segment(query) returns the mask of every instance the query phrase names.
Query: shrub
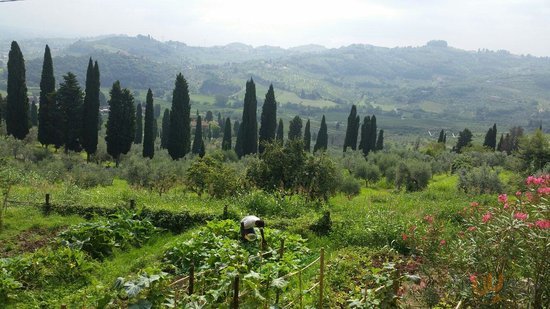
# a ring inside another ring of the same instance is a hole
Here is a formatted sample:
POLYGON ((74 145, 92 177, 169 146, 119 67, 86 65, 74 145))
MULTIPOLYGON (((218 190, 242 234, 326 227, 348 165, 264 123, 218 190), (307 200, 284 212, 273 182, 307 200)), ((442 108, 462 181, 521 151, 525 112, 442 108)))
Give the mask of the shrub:
POLYGON ((277 192, 271 193, 267 193, 263 191, 256 190, 246 194, 235 197, 234 205, 238 205, 247 210, 249 214, 254 214, 260 216, 270 216, 275 215, 283 217, 296 217, 315 207, 315 205, 308 201, 301 195, 284 195, 277 192))
POLYGON ((197 158, 188 169, 186 173, 186 182, 189 188, 200 196, 204 191, 216 198, 226 197, 236 193, 239 183, 234 170, 228 165, 222 162, 222 157, 219 155, 207 155, 202 158, 197 158))
POLYGON ((101 166, 94 164, 87 164, 74 167, 71 173, 73 179, 76 185, 82 188, 90 188, 98 186, 107 186, 112 185, 114 176, 112 171, 105 168, 101 166))
POLYGON ((466 193, 473 194, 484 194, 499 193, 503 191, 503 186, 498 176, 498 173, 486 166, 482 166, 484 167, 479 167, 468 170, 463 169, 459 171, 458 175, 459 175, 457 186, 458 189, 466 193))
POLYGON ((327 235, 331 232, 332 228, 332 221, 330 215, 330 211, 326 211, 317 221, 310 226, 310 230, 311 230, 317 234, 323 236, 327 235))
POLYGON ((341 183, 340 184, 339 190, 343 193, 350 199, 355 196, 359 195, 361 189, 361 185, 360 181, 350 175, 346 172, 342 179, 341 183))
POLYGON ((403 187, 409 192, 414 191, 419 191, 427 187, 429 181, 432 175, 431 170, 431 166, 427 163, 413 160, 409 160, 399 164, 396 171, 395 182, 397 188, 399 189, 403 187))
POLYGON ((380 178, 381 174, 380 170, 377 165, 375 165, 372 163, 368 162, 364 162, 356 167, 353 173, 355 177, 365 180, 366 183, 370 183, 369 182, 373 183, 377 182, 380 178))

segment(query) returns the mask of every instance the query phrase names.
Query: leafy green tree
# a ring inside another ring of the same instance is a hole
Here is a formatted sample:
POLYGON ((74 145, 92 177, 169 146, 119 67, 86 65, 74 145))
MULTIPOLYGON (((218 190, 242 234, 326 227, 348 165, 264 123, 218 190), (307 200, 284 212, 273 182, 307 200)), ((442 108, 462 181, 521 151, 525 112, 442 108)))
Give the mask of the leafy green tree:
POLYGON ((142 143, 143 133, 143 122, 142 109, 142 105, 139 103, 136 108, 136 130, 134 139, 134 143, 136 144, 140 144, 142 143))
POLYGON ((232 130, 230 118, 228 117, 225 121, 225 125, 223 138, 222 145, 222 150, 230 150, 232 146, 232 130))
POLYGON ((359 125, 360 121, 357 115, 357 110, 355 105, 352 106, 350 113, 348 117, 346 133, 344 143, 344 153, 349 146, 352 150, 356 150, 359 125))
POLYGON ((110 92, 109 109, 109 114, 107 124, 107 129, 105 138, 107 145, 107 151, 115 160, 116 166, 118 167, 121 154, 126 154, 130 149, 135 137, 135 111, 134 98, 128 89, 121 89, 120 82, 116 81, 113 85, 110 92))
POLYGON ((37 126, 38 124, 38 109, 36 103, 37 102, 33 100, 30 109, 30 124, 33 126, 37 126))
POLYGON ((238 179, 236 178, 237 172, 233 168, 223 163, 223 157, 209 154, 194 161, 186 173, 186 182, 189 188, 200 196, 205 192, 216 198, 221 198, 233 195, 237 192, 238 179))
POLYGON ((310 120, 308 119, 306 123, 305 129, 304 132, 304 148, 306 152, 311 152, 311 141, 310 124, 310 120))
POLYGON ((290 122, 289 126, 288 139, 290 140, 301 139, 302 137, 302 131, 301 133, 302 127, 302 122, 301 118, 297 115, 290 122))
POLYGON ((144 122, 144 127, 143 148, 142 153, 143 157, 146 157, 152 159, 154 156, 154 142, 156 136, 154 130, 154 125, 156 122, 154 115, 153 93, 149 88, 146 97, 146 104, 144 122))
POLYGON ((319 131, 317 135, 317 139, 313 151, 316 152, 319 150, 324 151, 327 149, 328 145, 328 138, 327 127, 325 117, 325 115, 323 115, 319 131))
POLYGON ((168 149, 168 144, 170 133, 170 111, 167 107, 164 112, 162 122, 161 143, 160 147, 164 149, 168 149))
POLYGON ((188 85, 182 74, 179 73, 176 78, 175 87, 172 99, 172 106, 170 114, 170 132, 168 146, 168 151, 172 158, 175 160, 182 158, 190 151, 190 138, 191 134, 190 125, 190 101, 188 85))
POLYGON ((75 75, 69 71, 63 78, 65 80, 60 85, 56 98, 57 98, 59 109, 62 119, 62 123, 58 124, 62 129, 63 135, 63 143, 65 146, 65 153, 68 153, 69 150, 74 151, 81 151, 80 138, 81 137, 82 121, 83 94, 75 75))
POLYGON ((91 160, 89 156, 97 151, 98 137, 98 133, 97 124, 101 118, 99 114, 100 98, 100 76, 99 67, 97 61, 92 66, 92 59, 90 58, 87 71, 85 94, 84 98, 81 139, 82 146, 87 153, 87 161, 91 160))
POLYGON ((544 169, 550 162, 550 145, 545 135, 539 127, 534 133, 531 137, 527 136, 520 141, 519 150, 520 157, 523 161, 525 170, 531 173, 535 173, 544 169))
POLYGON ((202 134, 202 120, 201 115, 197 116, 195 131, 194 139, 192 149, 192 153, 195 154, 199 154, 197 155, 203 154, 204 156, 204 144, 202 134))
POLYGON ((259 133, 259 152, 263 153, 265 147, 264 146, 265 143, 271 143, 275 138, 276 131, 277 127, 277 101, 276 103, 273 87, 273 85, 271 84, 267 93, 266 94, 263 106, 262 105, 261 121, 259 133))
POLYGON ((11 135, 20 140, 25 138, 29 131, 29 104, 27 95, 26 76, 25 65, 23 55, 16 41, 12 41, 9 53, 7 67, 8 72, 7 87, 6 122, 7 135, 11 135))
POLYGON ((472 139, 472 134, 470 130, 466 128, 463 131, 459 132, 459 135, 456 146, 453 148, 455 152, 460 153, 464 147, 468 147, 471 143, 472 139))
POLYGON ((276 135, 276 139, 275 137, 276 142, 280 144, 281 145, 283 144, 284 136, 284 124, 282 119, 279 119, 279 122, 277 128, 276 135))
POLYGON ((256 90, 254 82, 251 78, 246 84, 246 89, 244 101, 243 112, 240 131, 242 136, 241 148, 242 148, 241 154, 239 157, 250 154, 254 154, 257 153, 258 147, 258 140, 257 119, 256 115, 257 109, 257 105, 256 90))
POLYGON ((376 146, 375 151, 382 150, 384 146, 383 147, 384 141, 384 130, 380 130, 378 136, 376 143, 376 146))
POLYGON ((445 134, 443 129, 442 129, 439 134, 438 141, 436 142, 440 143, 444 143, 444 136, 445 134))

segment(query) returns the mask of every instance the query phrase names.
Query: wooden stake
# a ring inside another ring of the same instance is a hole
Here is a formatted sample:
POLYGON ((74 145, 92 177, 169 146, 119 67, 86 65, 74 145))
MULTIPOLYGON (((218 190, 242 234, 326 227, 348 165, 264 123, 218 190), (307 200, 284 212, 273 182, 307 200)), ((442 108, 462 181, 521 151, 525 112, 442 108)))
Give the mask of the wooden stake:
POLYGON ((238 274, 235 278, 234 282, 234 286, 233 299, 231 308, 234 309, 238 309, 239 305, 239 276, 238 274))
POLYGON ((303 309, 303 294, 302 277, 302 270, 300 269, 298 273, 299 285, 299 293, 300 309, 303 309))
POLYGON ((194 280, 195 282, 194 273, 194 264, 191 264, 190 271, 189 279, 188 294, 191 295, 193 294, 194 290, 194 280))
POLYGON ((324 265, 324 248, 321 248, 320 255, 320 273, 319 292, 319 308, 323 308, 323 300, 324 280, 324 265))

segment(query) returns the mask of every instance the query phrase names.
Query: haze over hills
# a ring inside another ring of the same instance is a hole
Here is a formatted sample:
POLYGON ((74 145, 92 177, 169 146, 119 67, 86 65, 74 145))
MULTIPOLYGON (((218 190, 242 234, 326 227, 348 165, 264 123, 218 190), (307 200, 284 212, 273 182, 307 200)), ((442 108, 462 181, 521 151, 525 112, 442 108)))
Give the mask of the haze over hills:
MULTIPOLYGON (((319 45, 308 45, 286 49, 270 46, 255 47, 240 43, 209 47, 197 47, 174 41, 162 42, 141 34, 137 37, 111 36, 76 40, 61 39, 20 40, 20 45, 26 58, 28 82, 30 86, 38 86, 44 45, 48 43, 52 49, 57 80, 68 71, 73 71, 82 82, 89 56, 99 60, 103 87, 119 79, 127 87, 135 89, 153 88, 157 93, 169 95, 173 85, 174 76, 181 71, 189 81, 192 92, 210 95, 222 95, 238 100, 242 99, 245 80, 252 76, 261 89, 273 82, 279 103, 291 103, 349 111, 349 104, 358 104, 366 112, 388 113, 400 118, 435 119, 458 119, 493 122, 510 122, 522 125, 548 123, 550 116, 550 58, 514 55, 504 51, 466 51, 447 46, 446 41, 431 41, 420 47, 408 47, 390 48, 359 44, 329 49, 319 45)), ((6 65, 9 42, 0 40, 0 67, 6 65)), ((0 87, 5 89, 5 72, 0 87)), ((262 97, 262 91, 257 94, 262 97)))

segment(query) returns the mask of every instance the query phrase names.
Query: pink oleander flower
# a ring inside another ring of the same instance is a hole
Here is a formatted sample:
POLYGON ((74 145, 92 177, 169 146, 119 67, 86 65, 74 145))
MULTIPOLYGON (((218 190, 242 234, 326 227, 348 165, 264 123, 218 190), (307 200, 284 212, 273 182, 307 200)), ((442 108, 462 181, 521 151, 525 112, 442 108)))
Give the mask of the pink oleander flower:
POLYGON ((550 187, 540 187, 537 191, 538 194, 541 195, 550 195, 550 187))
POLYGON ((424 218, 424 220, 430 224, 432 224, 434 220, 434 217, 430 215, 426 215, 424 218))
POLYGON ((533 183, 533 180, 536 178, 533 176, 528 176, 526 180, 526 184, 529 185, 533 183))
POLYGON ((492 217, 492 213, 488 212, 484 215, 483 214, 482 221, 483 223, 487 223, 492 217))
POLYGON ((498 201, 501 203, 506 203, 508 199, 507 194, 500 194, 498 197, 498 201))
POLYGON ((540 219, 535 222, 535 224, 536 226, 541 229, 549 229, 550 227, 550 220, 546 220, 540 219))
POLYGON ((533 196, 531 192, 526 192, 525 195, 528 201, 531 202, 533 198, 533 196))
POLYGON ((509 204, 508 203, 504 203, 503 207, 504 209, 508 209, 509 208, 509 204))
POLYGON ((522 196, 522 192, 521 191, 517 191, 515 194, 517 198, 520 198, 522 196))
POLYGON ((443 238, 440 242, 440 246, 443 246, 447 243, 446 242, 443 238))
POLYGON ((469 279, 472 284, 476 282, 477 280, 477 275, 475 272, 473 275, 472 273, 469 277, 469 279))
POLYGON ((479 203, 477 202, 471 202, 470 205, 471 207, 475 207, 479 206, 479 203))
POLYGON ((467 230, 471 232, 472 231, 474 231, 478 229, 476 228, 478 227, 472 226, 467 229, 467 230))
POLYGON ((518 212, 514 214, 514 218, 522 221, 526 220, 528 218, 528 214, 519 212, 518 212))
POLYGON ((402 233, 402 240, 405 241, 408 239, 408 235, 404 233, 402 233))

